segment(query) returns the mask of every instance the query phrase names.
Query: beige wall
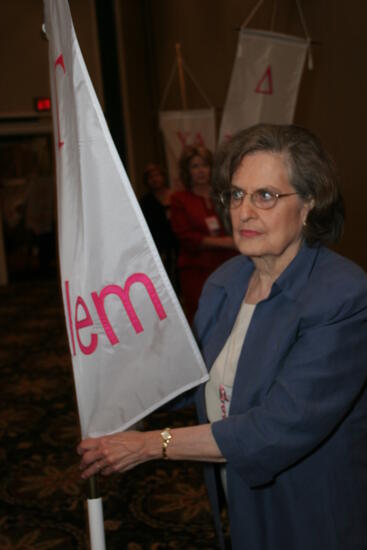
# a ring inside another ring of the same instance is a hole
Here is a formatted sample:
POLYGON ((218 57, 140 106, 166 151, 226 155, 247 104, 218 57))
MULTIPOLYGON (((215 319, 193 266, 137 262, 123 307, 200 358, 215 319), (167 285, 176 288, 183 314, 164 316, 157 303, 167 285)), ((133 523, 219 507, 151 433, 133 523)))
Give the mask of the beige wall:
MULTIPOLYGON (((141 192, 140 178, 143 167, 155 154, 159 159, 162 155, 162 148, 156 120, 160 100, 175 58, 175 42, 181 43, 184 59, 215 107, 219 121, 224 102, 237 42, 237 29, 245 19, 255 4, 255 0, 149 0, 134 3, 129 0, 117 0, 122 9, 130 12, 130 17, 120 21, 124 35, 124 46, 130 58, 127 63, 128 105, 132 120, 131 127, 127 129, 134 148, 135 186, 141 192), (144 16, 150 21, 150 37, 144 31, 144 16), (133 17, 131 5, 136 3, 133 17), (150 73, 145 72, 149 60, 150 73)), ((308 127, 318 134, 336 160, 342 179, 347 209, 347 221, 345 235, 337 249, 367 268, 367 198, 365 169, 364 130, 366 122, 367 73, 365 69, 367 49, 367 34, 364 29, 367 18, 367 3, 363 0, 309 0, 301 2, 309 31, 313 40, 314 71, 304 73, 294 122, 308 127)), ((278 0, 274 31, 304 36, 295 0, 278 0)), ((270 29, 274 4, 271 0, 266 0, 250 24, 251 28, 270 29)), ((181 103, 177 80, 167 101, 167 108, 179 108, 181 103)), ((203 99, 188 85, 189 108, 203 107, 203 99)))
MULTIPOLYGON (((41 32, 43 20, 43 5, 42 0, 1 0, 0 5, 0 72, 1 76, 0 97, 0 117, 8 116, 30 116, 34 114, 34 105, 32 100, 36 97, 49 96, 48 45, 41 32)), ((100 99, 102 99, 102 84, 100 68, 93 0, 70 0, 70 6, 79 42, 88 68, 100 99)))

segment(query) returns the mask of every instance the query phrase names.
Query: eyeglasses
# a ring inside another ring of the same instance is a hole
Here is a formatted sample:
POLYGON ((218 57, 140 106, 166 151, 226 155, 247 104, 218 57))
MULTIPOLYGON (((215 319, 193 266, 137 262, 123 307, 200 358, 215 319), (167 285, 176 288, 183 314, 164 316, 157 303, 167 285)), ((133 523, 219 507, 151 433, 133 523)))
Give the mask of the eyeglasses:
POLYGON ((232 187, 230 190, 224 191, 219 194, 219 199, 226 208, 235 209, 241 206, 246 196, 250 197, 251 204, 260 209, 272 209, 280 198, 296 195, 298 193, 279 193, 263 188, 257 190, 252 193, 249 193, 242 189, 232 187))

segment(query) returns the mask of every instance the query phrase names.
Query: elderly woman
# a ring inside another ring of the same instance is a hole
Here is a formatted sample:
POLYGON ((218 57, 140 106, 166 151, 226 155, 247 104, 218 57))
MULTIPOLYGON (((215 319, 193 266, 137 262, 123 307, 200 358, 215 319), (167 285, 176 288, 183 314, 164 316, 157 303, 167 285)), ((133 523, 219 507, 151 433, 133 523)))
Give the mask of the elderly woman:
POLYGON ((367 539, 367 276, 359 267, 323 246, 339 238, 343 224, 343 205, 333 166, 317 139, 306 130, 293 126, 259 125, 237 134, 218 154, 215 188, 229 215, 236 244, 241 255, 228 261, 211 276, 204 287, 195 321, 196 333, 210 373, 210 380, 198 390, 197 403, 200 425, 160 431, 122 433, 82 442, 79 448, 84 478, 100 471, 104 474, 127 470, 142 462, 163 457, 170 460, 189 459, 208 462, 207 481, 216 521, 219 526, 218 481, 223 485, 227 498, 233 549, 242 550, 366 550, 367 539))
POLYGON ((179 163, 180 177, 185 189, 172 194, 171 209, 171 221, 172 227, 179 240, 180 247, 178 259, 178 268, 181 293, 184 309, 190 324, 198 307, 198 302, 204 283, 210 274, 225 261, 234 255, 234 242, 224 229, 210 196, 211 186, 212 153, 204 147, 195 145, 184 147, 179 163))

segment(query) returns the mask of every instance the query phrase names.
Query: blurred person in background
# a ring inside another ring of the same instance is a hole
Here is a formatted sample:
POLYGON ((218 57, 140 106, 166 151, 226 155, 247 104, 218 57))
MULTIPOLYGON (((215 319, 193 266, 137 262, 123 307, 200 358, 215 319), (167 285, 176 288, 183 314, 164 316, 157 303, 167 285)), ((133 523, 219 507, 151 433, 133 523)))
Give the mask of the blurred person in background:
POLYGON ((185 189, 181 191, 176 191, 172 196, 171 206, 172 210, 171 219, 173 229, 179 240, 180 247, 178 261, 178 266, 181 294, 184 309, 190 325, 196 311, 200 294, 205 281, 216 268, 235 254, 235 248, 233 238, 226 232, 210 197, 211 188, 212 154, 207 148, 200 146, 185 146, 179 161, 180 178, 185 189))
POLYGON ((177 293, 178 290, 178 284, 176 272, 176 267, 178 251, 178 242, 176 237, 172 230, 170 221, 171 215, 171 196, 172 192, 168 185, 165 173, 159 164, 149 163, 146 167, 144 172, 143 179, 144 184, 148 191, 140 201, 141 208, 148 225, 154 241, 171 282, 177 293))

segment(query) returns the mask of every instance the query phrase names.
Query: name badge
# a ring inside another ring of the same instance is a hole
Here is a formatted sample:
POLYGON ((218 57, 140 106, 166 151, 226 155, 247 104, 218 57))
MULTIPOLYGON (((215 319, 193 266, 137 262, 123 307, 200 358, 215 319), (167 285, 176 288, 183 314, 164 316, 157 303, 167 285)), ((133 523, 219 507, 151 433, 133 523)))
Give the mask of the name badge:
POLYGON ((220 384, 219 389, 219 397, 221 405, 220 404, 223 419, 228 417, 230 405, 231 404, 232 392, 232 387, 228 386, 229 385, 220 384))
POLYGON ((219 221, 217 217, 215 216, 211 216, 206 218, 205 217, 205 221, 209 231, 211 235, 214 235, 218 233, 220 229, 219 221))

